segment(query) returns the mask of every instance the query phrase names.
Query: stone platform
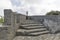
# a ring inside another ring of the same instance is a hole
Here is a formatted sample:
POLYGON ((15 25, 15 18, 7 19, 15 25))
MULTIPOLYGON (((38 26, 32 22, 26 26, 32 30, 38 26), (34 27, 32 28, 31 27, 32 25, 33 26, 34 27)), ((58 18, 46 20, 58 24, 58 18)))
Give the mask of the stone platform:
POLYGON ((60 33, 56 34, 46 34, 38 36, 17 36, 12 40, 60 40, 60 33))

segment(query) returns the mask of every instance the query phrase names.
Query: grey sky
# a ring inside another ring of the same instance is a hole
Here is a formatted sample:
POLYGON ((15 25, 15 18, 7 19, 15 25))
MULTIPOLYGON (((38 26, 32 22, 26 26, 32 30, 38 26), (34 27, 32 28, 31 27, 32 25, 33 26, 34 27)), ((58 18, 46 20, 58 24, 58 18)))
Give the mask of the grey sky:
POLYGON ((3 13, 3 9, 12 9, 13 11, 17 11, 18 13, 27 14, 24 12, 29 11, 29 15, 44 15, 48 12, 52 10, 59 10, 60 12, 60 0, 0 0, 0 15, 3 15, 4 11, 3 13))

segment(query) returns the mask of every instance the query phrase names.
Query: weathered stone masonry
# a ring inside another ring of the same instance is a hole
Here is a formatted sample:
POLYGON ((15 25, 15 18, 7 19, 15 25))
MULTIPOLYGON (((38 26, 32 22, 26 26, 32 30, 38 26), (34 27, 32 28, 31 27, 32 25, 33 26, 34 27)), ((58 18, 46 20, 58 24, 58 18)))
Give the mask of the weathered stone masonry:
MULTIPOLYGON (((20 25, 26 21, 26 15, 23 15, 15 12, 11 12, 13 11, 9 9, 5 9, 4 12, 4 25, 2 26, 0 26, 0 40, 11 40, 15 37, 16 31, 20 25)), ((49 29, 52 33, 54 33, 58 31, 60 31, 60 16, 56 15, 51 15, 53 16, 31 16, 27 17, 29 18, 29 20, 37 21, 38 22, 42 22, 40 21, 44 20, 43 23, 45 27, 49 29)))
POLYGON ((44 20, 43 23, 45 27, 51 31, 51 33, 54 33, 60 31, 60 15, 49 15, 45 16, 29 16, 29 18, 32 18, 30 19, 38 22, 42 22, 40 21, 44 20))
POLYGON ((4 10, 4 25, 6 27, 0 26, 0 30, 1 31, 0 34, 1 36, 0 36, 0 40, 12 40, 15 37, 16 30, 17 30, 20 24, 27 18, 25 18, 25 15, 19 14, 15 12, 12 12, 12 10, 9 9, 6 9, 4 10), (3 35, 3 33, 5 34, 3 35), (9 26, 7 27, 7 26, 9 26), (6 26, 5 25, 6 25, 6 26), (7 30, 6 29, 7 29, 7 30))

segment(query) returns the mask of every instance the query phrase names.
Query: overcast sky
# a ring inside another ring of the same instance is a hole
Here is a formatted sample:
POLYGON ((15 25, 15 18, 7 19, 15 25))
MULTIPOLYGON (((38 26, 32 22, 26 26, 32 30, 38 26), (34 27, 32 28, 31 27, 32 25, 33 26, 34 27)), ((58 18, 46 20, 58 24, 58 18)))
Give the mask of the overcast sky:
POLYGON ((19 13, 26 14, 26 11, 30 12, 29 13, 29 15, 44 15, 48 12, 52 10, 59 10, 60 12, 60 0, 0 0, 0 15, 3 15, 4 14, 3 9, 13 9, 11 10, 15 11, 19 13))

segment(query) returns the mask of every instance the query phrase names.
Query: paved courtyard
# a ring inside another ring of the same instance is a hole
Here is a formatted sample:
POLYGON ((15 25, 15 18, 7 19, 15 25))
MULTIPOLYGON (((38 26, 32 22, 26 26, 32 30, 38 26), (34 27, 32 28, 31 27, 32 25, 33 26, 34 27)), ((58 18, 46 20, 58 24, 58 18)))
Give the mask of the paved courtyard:
POLYGON ((46 34, 38 36, 33 37, 35 36, 17 36, 12 40, 60 40, 60 33, 56 33, 58 34, 46 34))

